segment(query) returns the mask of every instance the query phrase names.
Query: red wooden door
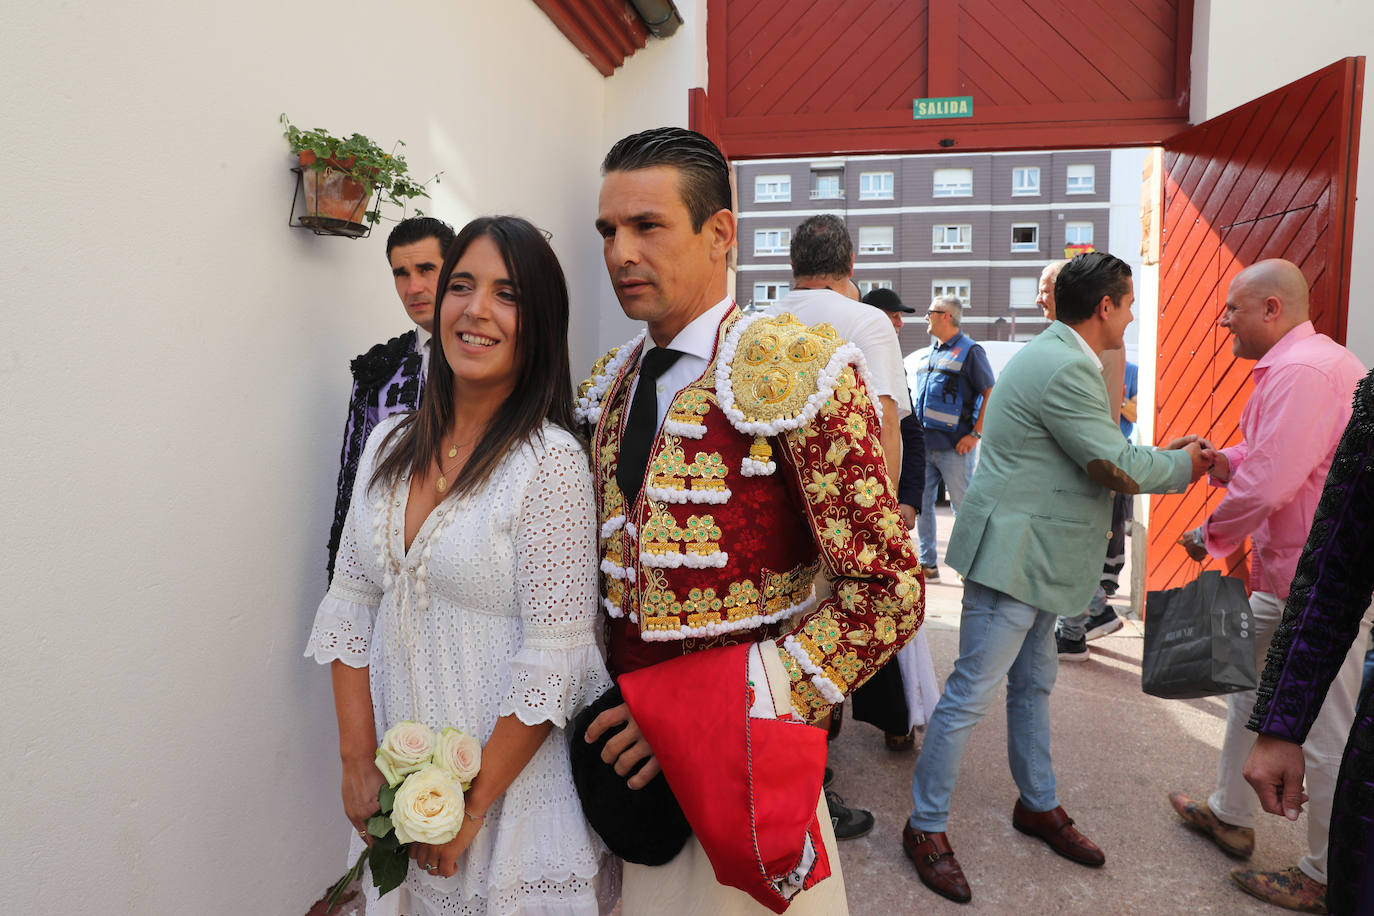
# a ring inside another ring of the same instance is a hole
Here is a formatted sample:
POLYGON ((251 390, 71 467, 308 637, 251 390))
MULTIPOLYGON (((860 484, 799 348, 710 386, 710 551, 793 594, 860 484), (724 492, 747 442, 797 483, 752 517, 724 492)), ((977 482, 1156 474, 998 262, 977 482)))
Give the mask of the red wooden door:
MULTIPOLYGON (((1240 442, 1239 417, 1251 389, 1252 361, 1232 357, 1229 333, 1217 325, 1229 281, 1243 268, 1261 259, 1283 257, 1300 265, 1310 285, 1315 329, 1344 343, 1347 317, 1357 143, 1364 58, 1348 58, 1186 131, 1165 143, 1161 232, 1158 360, 1156 374, 1156 443, 1189 433, 1203 434, 1220 446, 1240 442)), ((1175 543, 1183 532, 1200 524, 1219 502, 1224 491, 1199 482, 1183 495, 1151 497, 1147 582, 1150 589, 1174 587, 1194 577, 1197 567, 1175 543)), ((1226 560, 1208 562, 1244 575, 1245 550, 1226 560)))

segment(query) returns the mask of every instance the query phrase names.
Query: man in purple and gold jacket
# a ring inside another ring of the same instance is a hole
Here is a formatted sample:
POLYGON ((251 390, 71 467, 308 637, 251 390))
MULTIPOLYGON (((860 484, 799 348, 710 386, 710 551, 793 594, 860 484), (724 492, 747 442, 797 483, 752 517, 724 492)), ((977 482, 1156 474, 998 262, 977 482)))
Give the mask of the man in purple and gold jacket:
POLYGON ((387 255, 398 297, 416 327, 368 350, 349 363, 353 382, 341 452, 336 501, 328 548, 327 578, 332 579, 336 554, 349 505, 359 459, 368 436, 377 424, 390 415, 417 409, 426 376, 438 277, 446 249, 456 235, 451 225, 432 217, 415 217, 399 221, 387 238, 387 255))

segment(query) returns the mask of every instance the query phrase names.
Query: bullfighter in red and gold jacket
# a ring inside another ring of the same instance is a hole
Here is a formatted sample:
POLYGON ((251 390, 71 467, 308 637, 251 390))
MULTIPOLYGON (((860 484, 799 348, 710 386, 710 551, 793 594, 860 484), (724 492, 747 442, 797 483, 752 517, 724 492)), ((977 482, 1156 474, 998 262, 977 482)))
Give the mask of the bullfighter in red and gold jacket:
POLYGON ((643 335, 603 356, 579 390, 578 416, 594 428, 592 452, 600 521, 603 606, 611 619, 607 656, 615 675, 708 646, 776 639, 792 683, 793 708, 813 722, 883 665, 922 623, 924 603, 919 569, 883 464, 876 412, 862 380, 866 370, 858 348, 841 340, 827 324, 809 328, 790 317, 743 316, 732 307, 719 326, 714 356, 705 374, 676 395, 652 448, 640 497, 627 509, 615 473, 629 400, 630 374, 643 346, 643 335), (812 582, 823 572, 833 585, 833 595, 818 601, 812 582))
POLYGON ((585 742, 605 741, 599 756, 636 790, 663 773, 695 836, 665 865, 625 864, 622 900, 625 912, 729 916, 765 911, 838 916, 848 912, 831 823, 820 795, 825 742, 799 719, 814 723, 881 667, 921 625, 924 607, 920 569, 888 479, 862 354, 827 326, 808 327, 789 317, 742 316, 727 295, 729 254, 736 241, 728 163, 707 137, 680 128, 658 128, 622 139, 606 154, 596 222, 610 279, 625 315, 648 326, 645 333, 600 359, 578 393, 577 417, 589 427, 600 524, 601 598, 608 617, 608 661, 625 701, 602 711, 586 726, 585 742))

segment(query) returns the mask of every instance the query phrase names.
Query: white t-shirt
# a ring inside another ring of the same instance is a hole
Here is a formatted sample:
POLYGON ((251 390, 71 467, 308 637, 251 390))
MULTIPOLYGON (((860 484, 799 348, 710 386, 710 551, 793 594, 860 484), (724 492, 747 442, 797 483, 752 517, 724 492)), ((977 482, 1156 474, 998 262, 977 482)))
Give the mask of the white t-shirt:
MULTIPOLYGON (((873 383, 872 395, 892 397, 896 405, 899 419, 911 414, 910 402, 907 396, 907 382, 897 334, 885 312, 873 306, 850 299, 829 289, 800 289, 792 291, 766 310, 771 314, 791 313, 808 326, 827 322, 845 339, 857 345, 864 354, 873 383)), ((878 413, 881 421, 882 412, 879 408, 878 413)))

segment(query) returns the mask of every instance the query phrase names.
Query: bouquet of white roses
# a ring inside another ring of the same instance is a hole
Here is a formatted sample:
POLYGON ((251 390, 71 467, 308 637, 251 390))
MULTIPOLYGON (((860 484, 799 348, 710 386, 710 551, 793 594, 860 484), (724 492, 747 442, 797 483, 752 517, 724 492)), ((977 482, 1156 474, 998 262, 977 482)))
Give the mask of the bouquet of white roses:
POLYGON ((405 721, 388 730, 376 752, 376 764, 387 780, 378 793, 380 811, 367 821, 367 831, 374 839, 370 847, 364 850, 352 868, 331 888, 327 898, 327 911, 332 910, 347 886, 360 875, 365 861, 370 865, 375 886, 382 896, 404 882, 409 863, 408 844, 416 842, 439 846, 452 840, 461 830, 465 809, 463 795, 480 769, 481 747, 475 738, 451 726, 436 735, 424 724, 405 721))

